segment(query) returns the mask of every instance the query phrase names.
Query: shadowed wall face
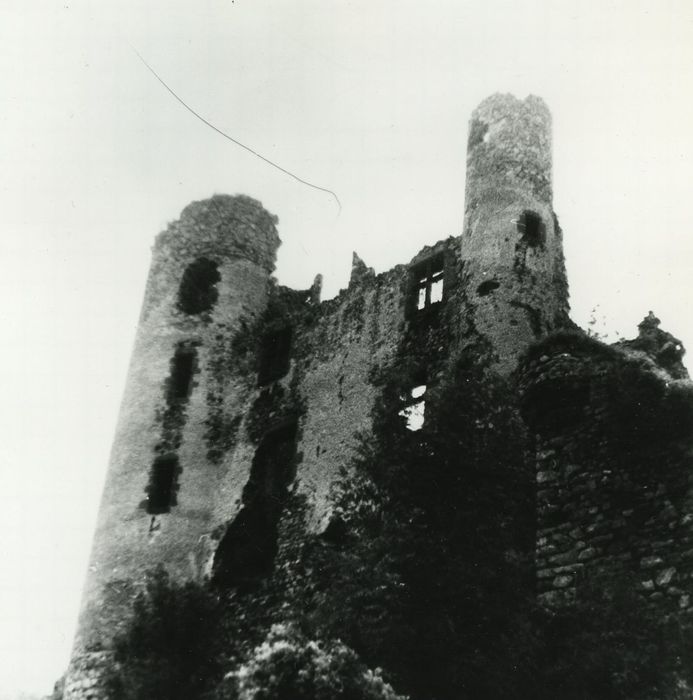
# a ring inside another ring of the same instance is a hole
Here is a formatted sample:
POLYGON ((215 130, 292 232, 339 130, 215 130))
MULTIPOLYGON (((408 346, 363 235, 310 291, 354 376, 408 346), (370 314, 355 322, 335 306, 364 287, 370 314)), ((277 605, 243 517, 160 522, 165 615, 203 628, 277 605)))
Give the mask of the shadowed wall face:
POLYGON ((693 611, 693 559, 690 552, 693 539, 693 460, 689 443, 693 429, 693 389, 680 362, 681 346, 668 334, 652 348, 641 327, 640 338, 608 346, 577 332, 555 336, 536 346, 521 368, 520 389, 524 417, 536 437, 537 513, 536 571, 539 600, 552 607, 568 604, 579 598, 587 586, 618 584, 636 590, 664 614, 693 611), (661 347, 678 347, 678 362, 671 362, 667 352, 662 359, 661 347))

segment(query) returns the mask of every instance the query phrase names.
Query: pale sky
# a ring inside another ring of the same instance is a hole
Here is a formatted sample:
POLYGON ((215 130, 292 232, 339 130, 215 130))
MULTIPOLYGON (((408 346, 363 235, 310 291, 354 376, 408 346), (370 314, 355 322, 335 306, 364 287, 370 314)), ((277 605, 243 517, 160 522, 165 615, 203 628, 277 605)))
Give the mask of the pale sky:
POLYGON ((467 124, 472 109, 491 92, 543 96, 554 117, 554 205, 563 227, 574 320, 584 326, 597 306, 598 330, 631 336, 650 308, 693 350, 693 235, 693 4, 688 0, 441 1, 173 0, 64 1, 4 0, 0 12, 0 232, 3 401, 0 405, 0 543, 0 698, 14 698, 20 691, 47 693, 67 664, 96 512, 154 238, 191 201, 219 193, 249 193, 278 216, 282 241, 277 272, 279 282, 306 289, 317 272, 324 273, 326 297, 347 284, 352 249, 379 272, 411 258, 423 245, 461 232, 467 124), (220 137, 184 110, 141 64, 134 46, 182 98, 218 127, 302 178, 335 191, 343 204, 340 214, 332 197, 300 184, 220 137))

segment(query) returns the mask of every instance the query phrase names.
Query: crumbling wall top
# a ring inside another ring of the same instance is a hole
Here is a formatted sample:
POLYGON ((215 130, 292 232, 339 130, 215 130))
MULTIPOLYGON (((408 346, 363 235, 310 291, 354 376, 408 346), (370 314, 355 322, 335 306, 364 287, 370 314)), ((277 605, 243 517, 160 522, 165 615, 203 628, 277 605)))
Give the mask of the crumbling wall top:
POLYGON ((617 342, 615 346, 629 354, 641 353, 649 358, 661 369, 667 372, 669 376, 675 379, 688 379, 688 373, 683 363, 683 358, 685 350, 680 340, 669 333, 660 328, 660 321, 651 311, 638 326, 639 333, 637 337, 631 340, 625 340, 617 342))
POLYGON ((227 195, 215 194, 211 198, 193 202, 184 208, 179 219, 173 222, 156 238, 155 249, 167 248, 186 258, 186 253, 201 254, 212 254, 216 256, 245 258, 261 266, 269 273, 274 270, 277 250, 281 242, 276 229, 278 218, 267 211, 259 201, 244 195, 227 195))

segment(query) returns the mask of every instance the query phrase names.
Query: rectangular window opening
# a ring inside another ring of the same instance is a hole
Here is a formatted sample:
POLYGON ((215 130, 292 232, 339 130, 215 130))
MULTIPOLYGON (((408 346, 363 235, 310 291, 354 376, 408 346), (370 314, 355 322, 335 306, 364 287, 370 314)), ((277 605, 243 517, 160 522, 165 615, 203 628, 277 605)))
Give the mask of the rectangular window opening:
POLYGON ((171 362, 171 372, 169 382, 169 401, 182 401, 187 399, 190 395, 192 388, 192 380, 196 365, 196 350, 192 347, 178 347, 171 362))
POLYGON ((427 288, 423 287, 418 289, 418 298, 417 309, 419 310, 423 309, 426 305, 426 289, 427 288))
POLYGON ((437 303, 442 301, 443 297, 443 280, 441 276, 440 278, 436 279, 431 282, 430 293, 430 303, 432 304, 437 303))
POLYGON ((416 310, 422 310, 442 302, 444 295, 444 259, 442 254, 427 260, 417 266, 414 271, 414 278, 416 281, 416 310))
POLYGON ((262 342, 258 380, 260 386, 267 384, 284 376, 288 373, 290 365, 290 355, 292 339, 292 330, 290 326, 277 331, 266 334, 262 342))
POLYGON ((177 455, 157 457, 154 461, 150 473, 150 480, 147 489, 147 513, 153 514, 169 513, 171 506, 176 505, 176 493, 177 487, 176 482, 179 465, 177 455))

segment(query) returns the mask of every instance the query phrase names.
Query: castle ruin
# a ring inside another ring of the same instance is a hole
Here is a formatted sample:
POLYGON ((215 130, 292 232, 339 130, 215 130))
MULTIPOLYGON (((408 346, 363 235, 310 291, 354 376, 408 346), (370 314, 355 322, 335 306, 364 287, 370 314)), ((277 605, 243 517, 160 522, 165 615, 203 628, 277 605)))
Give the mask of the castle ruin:
POLYGON ((535 594, 548 606, 571 604, 583 581, 606 572, 625 572, 664 614, 693 609, 693 491, 690 449, 691 417, 679 409, 690 390, 680 342, 662 330, 652 315, 642 322, 638 339, 607 345, 578 331, 570 320, 561 230, 552 207, 551 116, 541 99, 493 95, 476 108, 470 120, 463 232, 423 249, 409 262, 377 275, 355 255, 349 285, 330 301, 320 301, 320 276, 307 291, 282 288, 272 277, 279 240, 276 218, 250 197, 218 195, 190 205, 157 237, 94 540, 79 626, 65 689, 66 700, 98 699, 100 670, 108 661, 110 639, 121 627, 147 569, 162 563, 176 580, 212 580, 225 587, 241 586, 271 571, 284 496, 291 488, 305 495, 309 507, 306 532, 324 532, 331 524, 330 490, 342 471, 349 468, 359 436, 372 430, 372 410, 381 390, 378 377, 406 356, 409 386, 401 398, 400 418, 412 432, 423 430, 446 369, 466 354, 481 358, 487 372, 513 383, 519 411, 532 436, 533 461, 536 465, 534 559, 535 594))

